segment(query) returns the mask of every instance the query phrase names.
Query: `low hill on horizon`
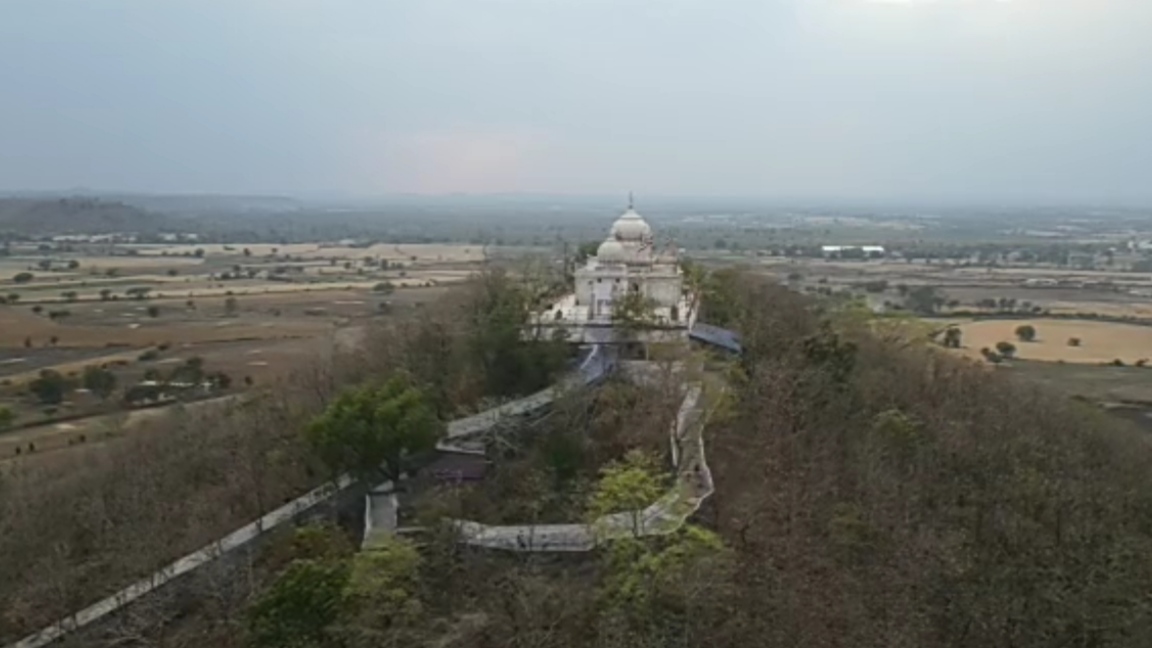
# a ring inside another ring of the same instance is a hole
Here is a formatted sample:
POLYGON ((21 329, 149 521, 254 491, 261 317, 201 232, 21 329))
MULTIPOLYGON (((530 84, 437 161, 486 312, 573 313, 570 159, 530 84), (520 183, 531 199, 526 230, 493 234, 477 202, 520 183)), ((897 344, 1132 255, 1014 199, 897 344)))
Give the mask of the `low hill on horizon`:
POLYGON ((120 202, 86 197, 68 197, 52 199, 15 198, 0 199, 0 232, 29 236, 68 234, 102 234, 122 232, 153 233, 172 228, 179 225, 171 218, 120 202))

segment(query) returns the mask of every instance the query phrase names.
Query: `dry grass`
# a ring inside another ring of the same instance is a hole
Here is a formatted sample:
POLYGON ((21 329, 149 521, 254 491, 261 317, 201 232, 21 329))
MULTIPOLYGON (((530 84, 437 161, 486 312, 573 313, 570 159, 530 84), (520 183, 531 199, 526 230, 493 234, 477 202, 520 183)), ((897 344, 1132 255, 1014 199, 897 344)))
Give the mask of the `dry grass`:
POLYGON ((206 256, 225 256, 250 259, 255 262, 274 253, 279 256, 300 257, 306 259, 326 259, 333 258, 354 260, 368 256, 404 262, 478 262, 483 260, 483 246, 459 244, 378 244, 367 247, 325 246, 315 243, 301 243, 284 245, 270 244, 228 245, 216 244, 194 245, 149 245, 123 246, 136 249, 141 256, 159 256, 167 252, 168 258, 194 252, 201 248, 206 256), (242 254, 245 247, 251 252, 250 258, 242 254))
POLYGON ((215 323, 175 322, 162 323, 142 322, 139 328, 130 328, 129 321, 117 326, 55 323, 45 318, 4 313, 0 317, 0 347, 20 348, 26 337, 31 337, 35 346, 42 346, 53 336, 59 337, 59 346, 73 348, 94 348, 120 346, 142 348, 170 341, 186 344, 194 344, 249 339, 276 339, 317 336, 331 331, 333 325, 324 318, 290 321, 234 319, 215 323))
POLYGON ((1013 319, 1009 320, 987 320, 967 323, 960 326, 963 336, 964 351, 970 356, 979 357, 981 348, 994 348, 998 342, 1009 341, 1017 346, 1016 356, 1022 359, 1045 361, 1062 361, 1070 363, 1103 363, 1119 359, 1128 364, 1152 357, 1152 327, 1093 321, 1035 319, 1013 319), (1034 326, 1038 335, 1034 342, 1019 342, 1015 334, 1017 327, 1028 324, 1034 326), (1081 339, 1080 347, 1070 346, 1067 341, 1073 337, 1081 339))
POLYGON ((101 446, 115 443, 127 434, 142 431, 157 431, 162 429, 162 423, 171 416, 186 416, 202 412, 217 411, 241 396, 235 394, 184 405, 128 411, 90 417, 78 420, 44 425, 0 434, 0 471, 19 463, 25 469, 45 469, 79 461, 84 455, 107 451, 101 446), (26 449, 31 442, 37 448, 34 453, 15 454, 16 448, 26 449))

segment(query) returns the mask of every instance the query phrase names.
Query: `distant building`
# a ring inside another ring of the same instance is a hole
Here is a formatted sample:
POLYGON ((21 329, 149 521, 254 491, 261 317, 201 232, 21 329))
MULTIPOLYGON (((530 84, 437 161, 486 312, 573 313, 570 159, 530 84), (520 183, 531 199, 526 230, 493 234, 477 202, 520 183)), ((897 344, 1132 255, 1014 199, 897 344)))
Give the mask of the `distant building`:
POLYGON ((108 234, 80 234, 58 235, 50 237, 53 242, 64 243, 74 242, 79 243, 135 243, 138 239, 138 235, 131 233, 112 233, 108 234))
POLYGON ((823 257, 833 259, 872 259, 885 257, 887 253, 883 246, 875 245, 849 246, 831 245, 822 245, 821 252, 823 257))
POLYGON ((157 238, 163 242, 194 242, 199 240, 199 235, 195 233, 160 233, 157 238))

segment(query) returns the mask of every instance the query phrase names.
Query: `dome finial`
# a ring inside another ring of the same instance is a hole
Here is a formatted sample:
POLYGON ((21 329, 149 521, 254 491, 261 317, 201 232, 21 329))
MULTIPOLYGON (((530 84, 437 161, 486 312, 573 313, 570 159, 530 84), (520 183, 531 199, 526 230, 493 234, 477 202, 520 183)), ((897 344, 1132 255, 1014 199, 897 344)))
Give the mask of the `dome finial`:
POLYGON ((634 205, 633 194, 631 190, 628 195, 628 209, 630 210, 634 209, 634 205))

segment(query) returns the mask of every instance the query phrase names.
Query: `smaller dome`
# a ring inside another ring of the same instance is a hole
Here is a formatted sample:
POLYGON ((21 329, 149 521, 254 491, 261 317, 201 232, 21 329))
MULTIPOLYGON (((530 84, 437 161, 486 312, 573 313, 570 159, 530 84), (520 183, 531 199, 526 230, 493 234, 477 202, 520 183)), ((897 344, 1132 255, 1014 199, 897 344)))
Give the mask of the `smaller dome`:
POLYGON ((599 262, 606 263, 622 263, 626 261, 627 253, 623 245, 618 241, 613 238, 608 238, 598 248, 596 257, 599 262))
POLYGON ((651 228, 641 216, 633 209, 630 208, 618 218, 611 228, 611 236, 620 241, 642 241, 651 237, 652 233, 651 228))

